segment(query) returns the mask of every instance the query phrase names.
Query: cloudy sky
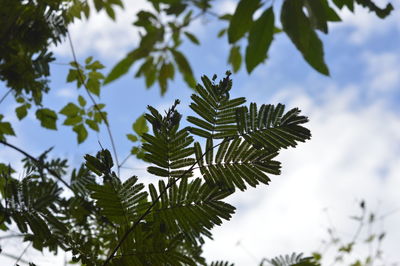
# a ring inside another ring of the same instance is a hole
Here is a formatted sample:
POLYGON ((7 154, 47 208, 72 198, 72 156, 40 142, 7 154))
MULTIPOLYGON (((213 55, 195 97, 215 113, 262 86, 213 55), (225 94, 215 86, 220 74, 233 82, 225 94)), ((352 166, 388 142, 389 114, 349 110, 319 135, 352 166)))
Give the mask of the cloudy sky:
MULTIPOLYGON (((400 231, 397 226, 400 222, 400 107, 400 16, 397 10, 388 18, 382 21, 363 9, 356 9, 356 15, 342 10, 343 23, 331 26, 329 36, 322 36, 325 44, 326 60, 331 72, 331 77, 321 76, 308 66, 285 35, 277 36, 271 47, 269 58, 265 65, 260 66, 249 76, 243 70, 233 76, 233 96, 247 96, 248 102, 267 103, 283 103, 290 107, 299 107, 310 119, 309 127, 313 135, 312 140, 294 149, 284 151, 279 157, 283 164, 282 176, 274 177, 269 187, 264 186, 234 195, 229 201, 237 207, 237 212, 229 222, 214 230, 214 241, 208 241, 204 247, 206 258, 228 260, 240 265, 255 265, 264 257, 272 257, 294 251, 308 253, 319 250, 322 239, 328 240, 327 228, 334 225, 340 237, 345 241, 350 241, 356 229, 356 223, 348 218, 359 213, 358 202, 364 199, 371 210, 381 218, 373 230, 388 232, 383 244, 385 266, 400 262, 400 231)), ((160 97, 158 87, 145 91, 143 80, 132 79, 134 68, 129 75, 104 87, 100 101, 106 103, 118 152, 123 159, 129 152, 131 145, 124 135, 131 131, 131 124, 138 115, 145 112, 147 103, 164 110, 177 98, 181 99, 179 110, 185 114, 191 92, 178 76, 164 97, 160 97)), ((138 42, 138 34, 131 24, 138 9, 147 8, 144 0, 136 1, 126 1, 126 10, 117 12, 117 22, 113 22, 102 13, 93 15, 88 22, 78 22, 69 29, 80 60, 92 55, 110 67, 127 53, 138 42)), ((78 165, 86 153, 95 153, 99 148, 98 141, 109 148, 107 135, 90 132, 90 139, 82 145, 77 145, 71 129, 59 126, 58 132, 41 129, 32 115, 19 123, 13 112, 16 105, 10 96, 0 107, 0 111, 14 124, 18 138, 9 138, 10 142, 24 148, 32 154, 38 154, 45 148, 55 146, 54 155, 68 157, 72 165, 78 165)), ((196 77, 217 73, 221 76, 229 67, 226 62, 229 49, 226 40, 218 40, 215 36, 223 25, 200 19, 192 28, 202 43, 200 47, 187 43, 183 48, 193 67, 196 77)), ((69 101, 75 101, 79 93, 73 85, 64 82, 68 68, 63 64, 72 60, 70 48, 66 43, 54 49, 59 64, 52 65, 52 91, 45 101, 46 105, 58 110, 69 101)), ((135 173, 146 182, 155 181, 145 171, 145 164, 130 158, 122 174, 126 177, 135 173)), ((24 258, 33 260, 40 265, 62 265, 63 256, 41 258, 33 251, 28 251, 24 258)), ((219 14, 232 11, 235 5, 231 0, 216 1, 215 11, 219 14)), ((3 147, 0 151, 0 161, 15 163, 19 155, 3 147)), ((6 242, 2 241, 3 251, 10 253, 25 247, 26 243, 15 246, 10 240, 7 251, 6 242)), ((368 249, 357 249, 356 254, 363 255, 368 249)))

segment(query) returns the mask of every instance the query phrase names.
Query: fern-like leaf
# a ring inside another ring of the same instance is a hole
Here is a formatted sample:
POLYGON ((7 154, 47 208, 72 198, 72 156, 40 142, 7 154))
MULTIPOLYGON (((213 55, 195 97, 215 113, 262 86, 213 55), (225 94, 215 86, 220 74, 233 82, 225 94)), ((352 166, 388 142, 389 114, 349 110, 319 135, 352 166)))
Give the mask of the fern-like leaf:
MULTIPOLYGON (((229 188, 237 187, 241 190, 246 190, 246 184, 254 187, 260 183, 268 184, 270 181, 268 174, 280 175, 280 163, 272 159, 279 153, 263 149, 255 149, 249 142, 239 137, 232 139, 225 139, 220 145, 214 157, 206 157, 205 162, 201 155, 202 151, 199 143, 195 143, 195 152, 200 170, 204 178, 209 184, 218 185, 229 188)), ((207 151, 213 145, 211 139, 208 139, 206 147, 207 151)))
POLYGON ((241 107, 237 109, 237 121, 239 134, 259 149, 263 148, 272 151, 277 151, 282 148, 286 148, 290 146, 295 147, 298 142, 304 142, 312 136, 309 130, 301 125, 308 122, 308 118, 304 116, 300 116, 300 110, 297 108, 292 109, 285 113, 285 107, 283 104, 273 105, 262 105, 258 111, 255 103, 250 103, 250 110, 246 107, 241 107))
POLYGON ((147 161, 155 165, 148 167, 148 172, 158 176, 172 178, 178 178, 184 175, 187 176, 192 176, 192 172, 186 170, 195 163, 194 159, 189 157, 195 152, 191 146, 194 138, 190 136, 187 128, 179 130, 179 124, 181 116, 175 109, 178 102, 176 102, 172 108, 167 112, 166 116, 162 117, 157 110, 149 106, 148 108, 152 114, 146 114, 145 118, 152 124, 154 136, 146 133, 141 136, 146 141, 142 147, 146 152, 144 158, 147 161))
POLYGON ((319 263, 315 262, 314 262, 312 257, 303 257, 302 253, 296 254, 298 253, 293 253, 290 255, 281 255, 271 259, 264 259, 260 266, 312 266, 319 266, 319 263), (265 261, 268 264, 264 264, 265 261))
POLYGON ((160 225, 167 234, 177 235, 183 233, 187 239, 193 242, 201 241, 201 235, 211 237, 211 229, 216 225, 222 224, 222 220, 229 220, 235 209, 234 207, 221 200, 232 193, 228 191, 223 191, 215 186, 211 186, 203 182, 199 177, 189 182, 187 178, 182 178, 178 186, 175 182, 169 189, 167 193, 162 193, 166 188, 167 185, 161 179, 159 182, 158 191, 151 183, 149 186, 150 193, 152 201, 156 201, 161 193, 161 200, 157 203, 152 211, 153 219, 160 221, 160 225))
POLYGON ((96 200, 96 205, 102 209, 101 213, 110 220, 119 224, 127 226, 131 224, 141 211, 147 205, 143 202, 147 197, 147 192, 142 191, 145 186, 141 183, 136 184, 138 179, 135 175, 121 184, 119 180, 115 178, 108 182, 106 182, 102 185, 92 184, 88 185, 88 189, 92 192, 91 197, 96 200))
POLYGON ((191 132, 196 135, 207 138, 215 138, 220 139, 226 137, 237 135, 236 116, 236 111, 237 107, 242 105, 246 101, 244 97, 230 99, 230 95, 229 92, 232 86, 232 81, 229 77, 231 73, 227 73, 227 76, 217 84, 209 80, 207 76, 202 76, 203 86, 198 84, 196 88, 197 94, 193 94, 191 97, 193 101, 189 107, 201 117, 188 116, 187 120, 195 126, 190 128, 191 132))

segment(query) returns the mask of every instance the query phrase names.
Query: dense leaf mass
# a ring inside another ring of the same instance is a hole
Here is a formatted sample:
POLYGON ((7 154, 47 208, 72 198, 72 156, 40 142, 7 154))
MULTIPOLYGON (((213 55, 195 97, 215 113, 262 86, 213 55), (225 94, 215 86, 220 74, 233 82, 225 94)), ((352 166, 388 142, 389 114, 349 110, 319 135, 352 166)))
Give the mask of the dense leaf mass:
MULTIPOLYGON (((285 113, 283 105, 262 105, 258 111, 255 104, 251 103, 249 109, 245 106, 245 98, 230 99, 232 84, 229 71, 226 76, 219 82, 204 76, 202 85, 197 85, 197 91, 192 96, 193 101, 190 105, 197 115, 188 117, 188 121, 194 125, 180 128, 182 116, 178 111, 179 100, 162 116, 155 108, 148 106, 149 112, 135 122, 132 127, 138 136, 134 139, 142 138, 143 159, 150 164, 147 171, 158 179, 158 185, 151 183, 147 188, 135 175, 123 181, 113 170, 115 166, 109 150, 101 150, 96 156, 85 155, 86 164, 73 171, 68 186, 73 196, 66 197, 61 193, 63 189, 50 176, 59 178, 66 174, 66 160, 46 160, 47 152, 37 160, 27 159, 28 176, 20 181, 12 176, 12 168, 1 165, 1 191, 6 203, 1 203, 2 230, 6 230, 13 221, 26 241, 31 241, 36 249, 48 248, 56 253, 58 247, 73 253, 73 261, 91 265, 207 265, 201 253, 205 237, 212 238, 211 229, 231 218, 236 208, 226 202, 226 198, 238 189, 245 190, 249 186, 255 187, 261 184, 269 184, 273 175, 280 175, 280 163, 274 159, 282 148, 293 146, 310 138, 310 132, 302 126, 307 120, 296 108, 285 113), (145 118, 151 126, 151 131, 146 127, 145 118)), ((80 107, 68 105, 60 112, 67 116, 74 115, 80 107)), ((229 265, 229 262, 215 262, 210 265, 229 265)), ((86 105, 80 100, 80 105, 86 105)))

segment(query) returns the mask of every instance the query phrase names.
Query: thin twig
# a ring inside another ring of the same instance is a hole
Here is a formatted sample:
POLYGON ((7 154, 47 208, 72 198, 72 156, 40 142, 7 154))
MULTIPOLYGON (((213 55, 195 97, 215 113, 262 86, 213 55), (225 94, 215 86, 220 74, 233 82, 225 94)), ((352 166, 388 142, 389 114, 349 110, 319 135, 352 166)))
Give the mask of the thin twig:
POLYGON ((12 89, 9 89, 5 94, 0 100, 0 104, 4 101, 7 96, 11 93, 12 89))
POLYGON ((32 244, 32 242, 30 242, 25 248, 17 259, 15 263, 15 265, 17 265, 19 261, 20 261, 22 257, 26 252, 28 249, 32 244))
POLYGON ((83 85, 87 93, 95 108, 98 112, 105 123, 106 128, 109 136, 117 167, 118 177, 120 174, 120 169, 116 147, 114 140, 109 123, 106 117, 104 116, 95 100, 91 94, 84 79, 81 74, 81 71, 80 66, 77 60, 77 57, 75 51, 69 31, 67 31, 67 35, 73 58, 74 63, 75 62, 78 74, 78 77, 83 85))
POLYGON ((172 181, 173 182, 168 182, 168 183, 164 190, 161 191, 158 196, 146 210, 134 223, 124 234, 116 246, 108 257, 102 265, 106 266, 115 255, 118 250, 129 235, 138 225, 150 212, 153 208, 167 191, 167 190, 175 184, 188 173, 192 171, 194 167, 207 153, 220 145, 225 142, 229 140, 230 142, 231 138, 227 138, 215 145, 210 149, 206 150, 196 162, 180 176, 172 181))
POLYGON ((118 166, 121 168, 123 168, 123 166, 126 162, 132 155, 130 152, 125 158, 118 166))
POLYGON ((8 235, 2 236, 1 235, 0 240, 12 238, 23 237, 26 235, 24 234, 11 234, 13 235, 8 235))
MULTIPOLYGON (((1 252, 0 255, 13 259, 18 259, 18 257, 13 254, 12 254, 5 252, 1 252)), ((18 262, 26 264, 27 266, 29 263, 29 262, 23 259, 19 259, 21 260, 18 262)))
POLYGON ((59 174, 50 168, 45 165, 39 160, 34 157, 28 153, 12 144, 9 143, 4 140, 0 140, 0 143, 13 149, 24 155, 33 161, 40 166, 40 167, 45 169, 53 176, 58 180, 61 182, 68 188, 72 191, 73 191, 72 187, 65 181, 62 178, 59 174))

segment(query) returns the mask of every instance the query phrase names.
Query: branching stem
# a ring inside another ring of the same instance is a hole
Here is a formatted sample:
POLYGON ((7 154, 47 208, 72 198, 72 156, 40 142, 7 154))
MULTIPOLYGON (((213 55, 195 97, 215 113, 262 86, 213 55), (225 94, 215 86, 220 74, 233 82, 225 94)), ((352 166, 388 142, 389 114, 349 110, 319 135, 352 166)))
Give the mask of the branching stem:
POLYGON ((161 198, 167 191, 170 188, 178 181, 182 178, 188 173, 192 171, 195 166, 207 153, 220 145, 225 142, 231 140, 231 138, 227 138, 215 145, 210 149, 206 150, 196 162, 188 169, 177 178, 172 181, 173 182, 168 182, 168 183, 164 190, 160 191, 159 195, 146 210, 134 223, 124 234, 118 243, 110 254, 102 265, 105 266, 110 262, 112 258, 114 258, 116 253, 123 243, 126 240, 130 233, 134 231, 135 229, 139 224, 151 211, 161 198))

